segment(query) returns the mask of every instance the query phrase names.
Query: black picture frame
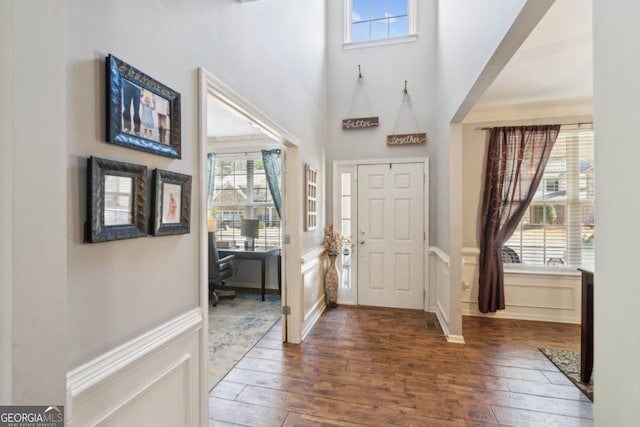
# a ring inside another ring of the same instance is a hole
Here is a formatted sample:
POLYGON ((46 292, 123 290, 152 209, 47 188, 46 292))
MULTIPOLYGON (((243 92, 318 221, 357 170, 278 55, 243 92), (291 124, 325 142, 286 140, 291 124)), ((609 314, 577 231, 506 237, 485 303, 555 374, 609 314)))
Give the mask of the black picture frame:
POLYGON ((181 111, 180 94, 155 80, 139 70, 110 54, 106 59, 106 80, 107 142, 172 158, 181 159, 181 111))
POLYGON ((147 170, 146 166, 107 159, 92 156, 88 158, 87 169, 87 227, 84 240, 89 243, 94 243, 141 237, 146 236, 146 190, 147 170))
POLYGON ((153 175, 154 184, 152 207, 152 219, 150 223, 150 233, 155 236, 160 236, 182 234, 186 234, 190 233, 190 222, 191 202, 192 180, 191 176, 165 170, 155 169, 153 175))

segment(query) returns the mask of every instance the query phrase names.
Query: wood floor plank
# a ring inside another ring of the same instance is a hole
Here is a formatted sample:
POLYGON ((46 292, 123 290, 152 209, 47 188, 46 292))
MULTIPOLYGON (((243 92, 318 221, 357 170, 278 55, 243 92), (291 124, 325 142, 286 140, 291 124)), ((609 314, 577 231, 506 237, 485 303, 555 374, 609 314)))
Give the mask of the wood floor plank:
POLYGON ((580 418, 570 417, 542 412, 537 412, 505 407, 493 407, 494 414, 500 423, 522 427, 546 427, 550 426, 559 427, 581 427, 592 426, 592 420, 588 420, 580 418))
POLYGON ((236 366, 209 395, 218 410, 210 410, 211 422, 244 425, 327 426, 483 426, 592 425, 593 404, 550 363, 538 347, 579 350, 580 332, 578 325, 467 317, 462 318, 466 345, 448 344, 443 336, 434 315, 422 311, 340 306, 337 310, 326 311, 301 345, 281 344, 281 325, 276 325, 236 366), (432 321, 436 328, 428 328, 427 320, 432 321))
POLYGON ((244 387, 244 385, 242 384, 226 381, 228 380, 224 379, 218 383, 209 394, 210 397, 215 397, 233 400, 237 397, 244 387))
POLYGON ((253 405, 247 403, 231 400, 209 397, 209 419, 224 422, 246 426, 267 427, 280 427, 286 418, 288 412, 277 409, 263 406, 253 405))
MULTIPOLYGON (((311 396, 297 393, 250 386, 247 386, 238 398, 239 401, 258 406, 274 407, 289 411, 324 417, 337 420, 350 422, 356 420, 361 423, 370 426, 403 426, 426 425, 451 426, 463 426, 464 422, 455 420, 452 416, 447 419, 440 419, 425 411, 419 411, 412 407, 399 403, 395 406, 389 406, 379 405, 373 396, 370 404, 362 404, 341 400, 336 400, 317 395, 311 396)), ((448 408, 440 408, 441 412, 450 411, 454 405, 450 404, 448 408)))
POLYGON ((365 425, 350 422, 335 420, 313 416, 305 414, 290 412, 285 421, 282 427, 361 427, 365 425))

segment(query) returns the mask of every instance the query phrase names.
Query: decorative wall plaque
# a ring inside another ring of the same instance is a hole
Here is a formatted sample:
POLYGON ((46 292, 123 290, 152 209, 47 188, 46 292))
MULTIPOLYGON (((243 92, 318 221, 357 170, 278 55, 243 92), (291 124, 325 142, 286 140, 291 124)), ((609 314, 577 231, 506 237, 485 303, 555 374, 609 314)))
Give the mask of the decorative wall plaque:
POLYGON ((342 124, 342 129, 344 130, 359 129, 370 128, 379 126, 379 117, 366 117, 364 118, 353 118, 343 119, 342 124))
POLYGON ((387 135, 387 145, 401 145, 418 144, 422 144, 426 143, 427 139, 426 133, 415 133, 411 134, 405 134, 387 135))

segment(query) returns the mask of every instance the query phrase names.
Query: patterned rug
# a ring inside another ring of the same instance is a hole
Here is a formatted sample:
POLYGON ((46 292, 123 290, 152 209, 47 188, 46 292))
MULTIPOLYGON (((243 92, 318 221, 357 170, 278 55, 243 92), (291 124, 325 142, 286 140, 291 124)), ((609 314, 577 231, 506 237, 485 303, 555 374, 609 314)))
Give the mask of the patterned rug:
POLYGON ((593 388, 594 375, 592 374, 590 383, 588 384, 582 383, 580 379, 580 353, 575 351, 539 348, 539 350, 572 382, 593 402, 594 395, 593 388))
POLYGON ((269 330, 281 317, 281 300, 279 295, 267 295, 263 303, 259 294, 238 293, 235 298, 221 298, 215 307, 209 307, 209 362, 208 389, 211 390, 269 330))

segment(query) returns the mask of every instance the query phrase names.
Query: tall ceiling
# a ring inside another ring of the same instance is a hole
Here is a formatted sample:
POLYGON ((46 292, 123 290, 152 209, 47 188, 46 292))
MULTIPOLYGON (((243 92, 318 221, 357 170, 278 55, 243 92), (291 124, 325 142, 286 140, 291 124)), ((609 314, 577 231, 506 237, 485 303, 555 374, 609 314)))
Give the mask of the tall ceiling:
POLYGON ((583 0, 556 0, 547 13, 477 103, 476 106, 504 105, 546 101, 592 98, 593 93, 592 36, 592 8, 591 1, 583 0))
MULTIPOLYGON (((507 105, 546 101, 554 101, 593 98, 592 33, 592 17, 591 0, 556 0, 547 13, 476 104, 476 106, 507 105)), ((208 105, 208 136, 213 137, 229 137, 243 135, 259 135, 261 131, 243 118, 233 114, 209 96, 208 105)))

